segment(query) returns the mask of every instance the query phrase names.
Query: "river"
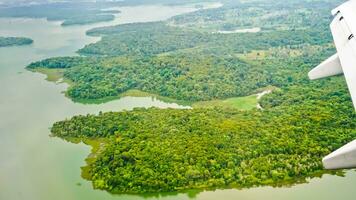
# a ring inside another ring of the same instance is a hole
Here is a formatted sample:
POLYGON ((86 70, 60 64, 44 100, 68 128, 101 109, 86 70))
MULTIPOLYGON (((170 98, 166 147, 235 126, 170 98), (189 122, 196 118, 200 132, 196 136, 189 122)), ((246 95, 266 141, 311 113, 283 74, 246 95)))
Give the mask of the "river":
POLYGON ((115 21, 83 26, 60 27, 60 22, 49 22, 44 19, 26 19, 0 18, 0 36, 24 36, 34 39, 34 44, 27 46, 0 48, 0 83, 1 87, 0 98, 0 200, 97 200, 119 200, 148 199, 180 200, 193 198, 205 200, 212 199, 269 199, 273 200, 298 199, 322 199, 326 200, 345 199, 353 199, 356 195, 355 187, 356 183, 356 173, 351 170, 347 172, 346 177, 331 176, 327 175, 320 179, 313 179, 307 184, 302 184, 288 188, 277 188, 265 187, 241 190, 229 189, 203 192, 196 194, 158 194, 152 197, 131 195, 112 195, 104 191, 93 190, 90 182, 82 179, 80 175, 80 167, 85 165, 84 160, 90 152, 90 148, 82 143, 78 145, 69 143, 57 138, 51 138, 49 129, 54 122, 79 114, 96 113, 100 111, 112 111, 129 110, 135 107, 149 107, 154 106, 162 108, 183 108, 182 106, 172 103, 166 103, 150 97, 126 97, 100 105, 86 105, 74 103, 62 93, 66 88, 67 84, 57 84, 46 81, 44 75, 27 71, 24 67, 29 63, 50 57, 75 55, 75 51, 87 44, 98 41, 99 38, 85 36, 85 31, 91 28, 122 23, 164 20, 174 15, 189 12, 197 9, 193 6, 164 6, 156 5, 152 6, 120 7, 121 12, 115 21))

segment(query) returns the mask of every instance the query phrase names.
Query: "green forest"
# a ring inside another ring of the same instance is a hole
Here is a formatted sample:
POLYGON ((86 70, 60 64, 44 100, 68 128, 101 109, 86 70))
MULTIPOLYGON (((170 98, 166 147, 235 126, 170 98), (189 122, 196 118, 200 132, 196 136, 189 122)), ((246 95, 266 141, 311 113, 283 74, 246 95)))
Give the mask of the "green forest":
POLYGON ((0 47, 16 46, 27 45, 32 44, 33 42, 33 40, 29 38, 21 37, 1 37, 0 35, 0 47))
MULTIPOLYGON (((31 69, 40 68, 66 68, 63 77, 72 83, 66 94, 76 101, 89 100, 98 100, 118 96, 122 93, 131 89, 135 89, 179 100, 192 101, 198 101, 249 95, 259 88, 271 85, 279 86, 287 81, 290 76, 297 76, 295 67, 281 66, 285 60, 278 59, 265 61, 264 65, 256 65, 248 62, 255 62, 241 58, 253 50, 289 51, 315 45, 326 45, 330 43, 331 37, 325 28, 321 34, 314 30, 307 31, 303 30, 265 32, 252 34, 248 33, 237 36, 233 34, 215 34, 171 27, 162 23, 131 24, 112 27, 95 29, 88 32, 89 35, 103 35, 103 39, 97 43, 88 45, 78 52, 88 57, 76 57, 52 58, 31 64, 27 67, 31 69), (277 68, 281 68, 280 75, 273 75, 277 68)), ((289 62, 303 63, 304 55, 289 62)), ((288 55, 284 55, 284 59, 290 59, 288 55)))
POLYGON ((180 110, 168 109, 136 109, 132 111, 101 113, 94 115, 77 116, 55 123, 51 130, 53 135, 70 141, 89 140, 100 141, 102 148, 94 153, 83 170, 83 177, 92 181, 94 187, 114 193, 142 193, 184 191, 191 189, 242 188, 267 185, 282 186, 305 182, 308 178, 336 172, 323 170, 321 159, 328 154, 356 137, 356 118, 344 77, 333 77, 311 82, 307 76, 308 71, 335 52, 329 27, 330 19, 330 10, 341 2, 336 0, 304 1, 276 1, 272 6, 268 0, 227 3, 219 8, 198 11, 174 17, 166 21, 128 24, 89 30, 88 35, 101 36, 102 40, 78 50, 80 56, 51 58, 30 64, 27 68, 34 71, 49 70, 61 70, 61 75, 70 85, 65 94, 75 101, 91 101, 117 97, 130 90, 137 90, 175 99, 191 102, 226 99, 253 95, 267 87, 277 88, 270 94, 263 97, 259 102, 263 110, 251 108, 243 111, 236 108, 216 105, 208 108, 201 106, 191 109, 180 110), (223 34, 216 31, 250 28, 261 27, 261 32, 223 34))
POLYGON ((285 2, 279 0, 272 3, 265 0, 259 1, 250 1, 225 1, 223 7, 216 9, 209 9, 198 12, 191 13, 174 17, 169 20, 169 24, 176 26, 184 27, 197 28, 201 30, 212 31, 229 31, 237 29, 251 28, 258 27, 265 31, 280 30, 296 30, 315 29, 327 29, 330 22, 330 9, 343 2, 339 0, 314 0, 310 1, 302 0, 292 0, 285 2))
MULTIPOLYGON (((94 188, 107 190, 113 193, 143 193, 177 191, 183 191, 187 189, 210 189, 231 187, 240 188, 267 185, 278 186, 289 185, 305 181, 306 177, 312 177, 331 172, 322 171, 321 158, 356 137, 355 114, 345 90, 339 91, 333 89, 345 87, 340 77, 324 85, 325 89, 315 89, 300 87, 292 87, 287 91, 274 94, 263 100, 263 106, 269 108, 262 112, 255 110, 245 112, 234 109, 198 109, 186 110, 137 109, 133 111, 101 113, 97 115, 77 116, 69 120, 58 122, 52 127, 52 135, 63 138, 96 139, 106 138, 105 149, 98 154, 96 159, 90 162, 86 178, 93 181, 94 188)), ((316 88, 321 84, 313 84, 316 88)))

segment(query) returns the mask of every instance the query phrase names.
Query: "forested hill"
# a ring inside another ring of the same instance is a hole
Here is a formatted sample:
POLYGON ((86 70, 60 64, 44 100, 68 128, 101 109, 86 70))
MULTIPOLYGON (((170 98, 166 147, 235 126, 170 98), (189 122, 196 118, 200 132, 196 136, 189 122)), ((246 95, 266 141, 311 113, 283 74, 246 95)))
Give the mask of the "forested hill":
POLYGON ((262 111, 255 109, 244 111, 232 108, 222 107, 181 110, 137 109, 133 111, 101 113, 97 115, 77 116, 54 124, 51 130, 53 135, 64 139, 89 142, 95 147, 83 171, 83 177, 92 181, 95 188, 117 193, 136 193, 182 191, 190 189, 242 188, 265 185, 282 186, 304 182, 309 178, 335 172, 322 170, 321 158, 356 137, 356 117, 343 76, 314 81, 307 79, 308 71, 335 52, 329 28, 330 12, 340 1, 276 1, 271 5, 270 0, 260 0, 226 4, 221 8, 199 11, 175 17, 163 22, 130 24, 91 30, 87 34, 103 36, 98 43, 88 45, 78 52, 86 56, 53 58, 30 64, 28 68, 35 70, 58 70, 71 85, 67 92, 68 96, 75 100, 93 100, 118 96, 132 88, 176 99, 194 101, 225 98, 252 94, 270 85, 278 88, 261 100, 262 111), (242 29, 260 27, 260 33, 232 33, 237 29, 242 29), (233 32, 227 34, 217 33, 221 30, 233 32))

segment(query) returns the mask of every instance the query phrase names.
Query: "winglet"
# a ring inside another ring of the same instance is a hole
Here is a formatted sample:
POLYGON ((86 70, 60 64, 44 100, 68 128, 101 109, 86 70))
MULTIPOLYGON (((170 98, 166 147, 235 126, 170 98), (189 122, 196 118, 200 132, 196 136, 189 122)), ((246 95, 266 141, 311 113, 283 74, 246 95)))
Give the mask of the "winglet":
POLYGON ((352 168, 356 166, 356 139, 337 150, 323 158, 322 162, 326 170, 327 169, 339 169, 352 168))
POLYGON ((309 72, 308 77, 312 80, 323 78, 336 75, 342 74, 343 72, 342 68, 338 54, 335 54, 323 62, 315 68, 309 72))

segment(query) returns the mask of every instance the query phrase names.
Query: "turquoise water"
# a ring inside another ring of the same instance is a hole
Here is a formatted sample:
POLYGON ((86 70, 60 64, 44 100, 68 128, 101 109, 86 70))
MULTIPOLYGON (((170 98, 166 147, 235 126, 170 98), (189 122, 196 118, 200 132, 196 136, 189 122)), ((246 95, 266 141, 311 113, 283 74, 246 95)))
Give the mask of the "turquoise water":
POLYGON ((77 145, 65 142, 60 139, 49 137, 49 128, 55 122, 78 114, 97 113, 101 111, 114 111, 127 110, 137 107, 149 107, 154 106, 164 108, 182 108, 178 104, 166 103, 150 97, 127 97, 107 103, 98 105, 86 105, 74 103, 63 95, 62 91, 68 86, 64 84, 57 84, 46 81, 44 75, 27 71, 23 68, 31 62, 50 57, 57 56, 75 55, 75 51, 87 44, 98 41, 100 39, 86 36, 85 31, 94 27, 123 23, 162 20, 177 14, 193 11, 195 6, 140 6, 119 8, 122 12, 115 21, 87 26, 60 27, 60 22, 49 22, 43 19, 0 19, 0 35, 31 37, 35 41, 33 45, 18 47, 0 48, 0 83, 1 87, 0 98, 0 200, 68 200, 83 199, 87 200, 96 199, 159 199, 186 199, 193 198, 206 200, 211 199, 269 199, 273 200, 298 199, 355 199, 356 173, 350 170, 345 177, 331 176, 327 175, 320 179, 313 179, 307 184, 302 184, 288 188, 274 188, 268 187, 240 190, 220 190, 204 192, 197 194, 159 194, 149 197, 130 195, 112 195, 104 191, 93 190, 90 182, 83 180, 80 176, 80 167, 85 165, 84 160, 90 152, 90 148, 83 144, 77 145))

